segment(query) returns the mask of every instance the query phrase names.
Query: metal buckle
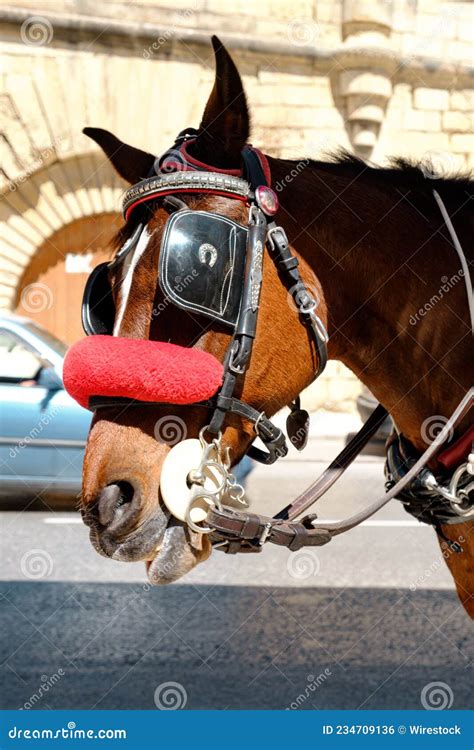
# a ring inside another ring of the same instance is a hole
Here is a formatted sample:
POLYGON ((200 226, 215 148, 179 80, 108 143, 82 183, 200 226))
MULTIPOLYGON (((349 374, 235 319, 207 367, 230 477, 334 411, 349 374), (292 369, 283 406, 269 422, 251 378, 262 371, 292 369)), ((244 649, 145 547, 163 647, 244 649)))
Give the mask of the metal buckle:
POLYGON ((325 344, 328 344, 329 337, 328 333, 322 321, 319 317, 314 311, 314 309, 308 313, 311 320, 311 323, 318 334, 325 344))
POLYGON ((267 222, 263 212, 256 203, 251 203, 249 209, 248 225, 263 225, 267 222))
POLYGON ((254 428, 256 435, 262 439, 262 437, 259 430, 260 423, 266 416, 263 410, 259 415, 257 419, 254 424, 254 428))
POLYGON ((245 364, 241 365, 235 365, 234 360, 237 355, 239 351, 240 346, 238 341, 235 341, 230 353, 228 364, 228 368, 233 374, 237 375, 241 375, 245 373, 246 366, 245 364))
POLYGON ((264 526, 264 527, 260 536, 258 540, 258 544, 261 548, 264 545, 267 539, 271 532, 273 525, 271 522, 267 522, 264 526))
POLYGON ((279 232, 287 245, 288 243, 287 234, 281 226, 275 226, 270 228, 267 232, 267 242, 273 251, 275 247, 275 241, 272 237, 279 232))

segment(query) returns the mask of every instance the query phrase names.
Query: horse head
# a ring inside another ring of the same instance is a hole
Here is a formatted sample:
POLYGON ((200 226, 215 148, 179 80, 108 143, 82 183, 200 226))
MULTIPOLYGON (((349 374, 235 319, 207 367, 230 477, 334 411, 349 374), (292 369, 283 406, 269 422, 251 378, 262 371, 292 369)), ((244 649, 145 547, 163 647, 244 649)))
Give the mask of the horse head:
MULTIPOLYGON (((90 379, 103 387, 99 395, 128 396, 127 402, 112 398, 97 405, 86 448, 81 502, 84 521, 89 525, 92 543, 101 554, 123 561, 147 560, 150 579, 156 584, 174 581, 210 555, 212 545, 200 529, 172 516, 163 500, 160 485, 163 463, 170 452, 180 441, 197 438, 213 417, 213 409, 205 404, 224 386, 230 358, 235 357, 236 318, 246 288, 256 330, 248 331, 248 320, 240 333, 254 346, 245 368, 234 365, 233 396, 267 418, 289 403, 314 379, 319 359, 311 336, 299 320, 301 308, 290 284, 282 284, 276 264, 270 261, 264 241, 260 246, 260 262, 246 267, 245 249, 254 216, 245 191, 250 179, 243 166, 243 154, 248 153, 269 182, 272 160, 247 147, 250 126, 246 99, 240 75, 224 46, 213 37, 216 66, 215 82, 198 129, 185 132, 161 159, 124 143, 103 129, 87 128, 84 132, 101 147, 119 174, 132 186, 126 197, 126 222, 118 234, 116 258, 94 276, 98 328, 90 319, 91 332, 105 334, 70 353, 68 387, 77 394, 87 384, 84 406, 93 390, 90 379), (205 174, 223 177, 223 183, 210 189, 205 174), (176 186, 187 184, 186 189, 172 190, 172 179, 176 186), (189 188, 189 179, 196 179, 196 189, 189 188)), ((244 455, 255 438, 255 421, 230 410, 221 421, 223 450, 229 449, 233 464, 244 455)), ((299 263, 299 275, 319 302, 318 315, 326 324, 326 311, 319 283, 306 261, 293 252, 299 263)), ((275 197, 273 193, 261 194, 261 208, 274 218, 277 205, 264 206, 275 197)), ((95 313, 89 306, 85 316, 95 313)))

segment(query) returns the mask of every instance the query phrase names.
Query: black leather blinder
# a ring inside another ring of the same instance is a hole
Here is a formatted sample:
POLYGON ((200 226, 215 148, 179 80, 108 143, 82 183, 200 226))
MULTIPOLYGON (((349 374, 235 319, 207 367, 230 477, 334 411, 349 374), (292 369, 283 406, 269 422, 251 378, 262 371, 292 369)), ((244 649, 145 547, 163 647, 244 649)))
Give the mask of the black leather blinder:
POLYGON ((115 316, 115 307, 109 277, 109 263, 102 263, 95 267, 88 278, 84 291, 81 312, 83 329, 87 335, 103 334, 108 335, 112 334, 115 316))
POLYGON ((248 229, 222 215, 197 210, 180 210, 171 215, 166 224, 162 239, 159 266, 159 283, 162 291, 176 306, 194 313, 201 314, 232 327, 236 326, 239 314, 243 290, 248 229))

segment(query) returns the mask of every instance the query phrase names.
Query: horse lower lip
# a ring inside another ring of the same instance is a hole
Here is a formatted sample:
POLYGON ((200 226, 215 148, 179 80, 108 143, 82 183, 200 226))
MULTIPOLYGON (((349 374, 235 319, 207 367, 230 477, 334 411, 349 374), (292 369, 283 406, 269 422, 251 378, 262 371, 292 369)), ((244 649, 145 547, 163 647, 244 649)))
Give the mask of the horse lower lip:
POLYGON ((98 553, 107 558, 127 562, 133 562, 143 560, 149 564, 158 555, 161 547, 163 537, 163 533, 158 533, 147 535, 132 537, 116 542, 105 535, 97 533, 96 529, 92 528, 90 532, 90 538, 92 545, 98 553))

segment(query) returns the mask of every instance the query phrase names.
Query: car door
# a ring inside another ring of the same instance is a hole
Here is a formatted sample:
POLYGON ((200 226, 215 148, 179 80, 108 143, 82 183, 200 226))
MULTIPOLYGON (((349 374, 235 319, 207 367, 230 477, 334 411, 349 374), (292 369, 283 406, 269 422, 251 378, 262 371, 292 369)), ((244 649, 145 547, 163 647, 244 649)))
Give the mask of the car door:
POLYGON ((59 378, 38 377, 47 365, 33 348, 15 332, 0 328, 0 480, 4 491, 21 494, 28 494, 59 489, 76 492, 80 484, 83 450, 90 423, 90 414, 76 405, 64 390, 59 378))

